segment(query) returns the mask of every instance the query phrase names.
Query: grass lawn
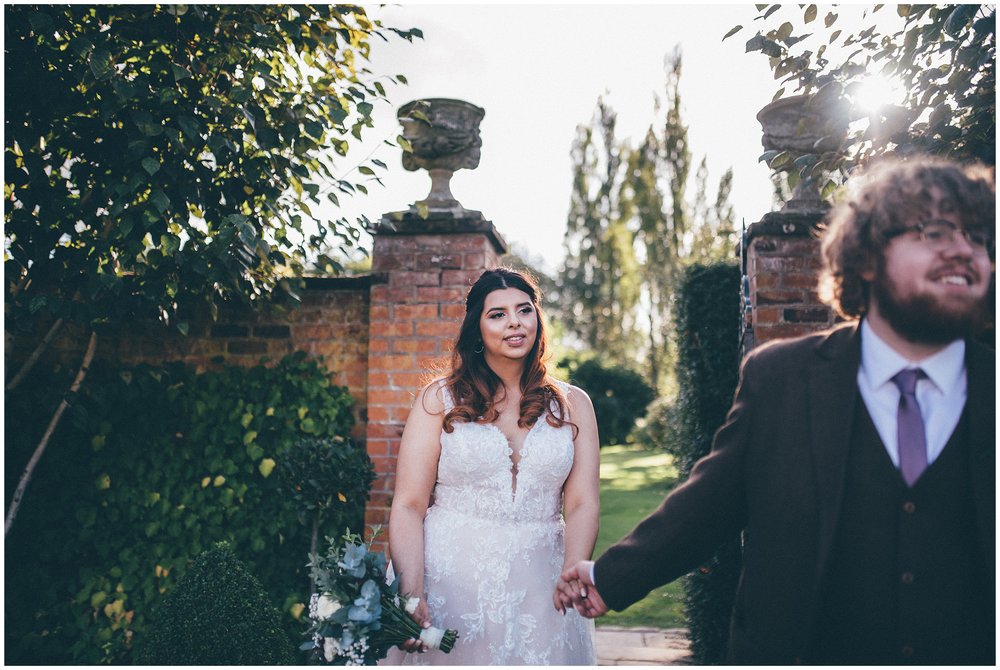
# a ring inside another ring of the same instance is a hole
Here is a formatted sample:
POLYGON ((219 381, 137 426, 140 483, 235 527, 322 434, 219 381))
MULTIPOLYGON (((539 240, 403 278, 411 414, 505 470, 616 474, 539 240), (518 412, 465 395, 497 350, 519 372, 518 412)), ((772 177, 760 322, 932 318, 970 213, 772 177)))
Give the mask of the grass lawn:
MULTIPOLYGON (((596 545, 594 556, 598 556, 633 528, 635 524, 658 506, 667 492, 676 484, 677 474, 670 455, 629 445, 604 447, 601 451, 601 499, 600 530, 596 545)), ((683 592, 680 579, 654 590, 644 599, 634 604, 623 612, 611 612, 597 620, 598 625, 667 628, 687 626, 683 610, 683 592)))

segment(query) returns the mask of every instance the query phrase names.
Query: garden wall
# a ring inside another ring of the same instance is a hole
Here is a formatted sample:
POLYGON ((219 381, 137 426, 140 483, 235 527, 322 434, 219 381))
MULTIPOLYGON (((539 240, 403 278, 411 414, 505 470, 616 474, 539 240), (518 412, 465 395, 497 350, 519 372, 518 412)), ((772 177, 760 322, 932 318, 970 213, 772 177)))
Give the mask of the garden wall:
MULTIPOLYGON (((189 315, 190 328, 187 336, 158 322, 100 327, 95 359, 116 367, 130 367, 143 363, 157 364, 167 361, 183 361, 202 371, 224 363, 252 366, 265 356, 274 362, 295 351, 303 351, 317 358, 333 373, 332 383, 347 387, 355 402, 355 437, 363 440, 367 386, 370 288, 380 280, 375 275, 356 278, 308 278, 298 305, 277 305, 260 314, 235 306, 222 306, 214 324, 206 309, 193 310, 189 315)), ((67 326, 53 342, 41 363, 58 363, 74 368, 79 365, 87 342, 87 334, 81 326, 67 326)), ((7 330, 5 348, 6 377, 10 377, 44 333, 13 337, 7 330)))

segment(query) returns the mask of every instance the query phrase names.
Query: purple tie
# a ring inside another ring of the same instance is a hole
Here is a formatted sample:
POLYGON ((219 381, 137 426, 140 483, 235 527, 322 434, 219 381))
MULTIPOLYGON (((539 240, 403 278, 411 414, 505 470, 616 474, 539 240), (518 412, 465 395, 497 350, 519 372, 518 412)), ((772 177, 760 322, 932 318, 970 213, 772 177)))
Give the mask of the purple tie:
POLYGON ((917 381, 925 376, 924 372, 919 369, 904 369, 891 379, 901 392, 897 414, 897 430, 899 457, 899 468, 905 482, 911 487, 927 466, 926 440, 923 421, 920 408, 915 395, 917 381))

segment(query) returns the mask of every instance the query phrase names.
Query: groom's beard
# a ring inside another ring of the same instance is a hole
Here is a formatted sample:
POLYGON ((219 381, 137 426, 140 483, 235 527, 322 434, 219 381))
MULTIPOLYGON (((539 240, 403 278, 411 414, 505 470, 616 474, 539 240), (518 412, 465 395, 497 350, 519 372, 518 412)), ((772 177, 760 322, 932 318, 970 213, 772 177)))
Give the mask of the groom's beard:
POLYGON ((890 278, 886 275, 883 267, 879 267, 871 289, 881 314, 896 333, 910 342, 931 345, 944 345, 958 339, 972 338, 980 333, 989 321, 989 308, 994 292, 991 288, 980 300, 970 303, 959 301, 945 301, 926 293, 918 293, 902 296, 890 278))

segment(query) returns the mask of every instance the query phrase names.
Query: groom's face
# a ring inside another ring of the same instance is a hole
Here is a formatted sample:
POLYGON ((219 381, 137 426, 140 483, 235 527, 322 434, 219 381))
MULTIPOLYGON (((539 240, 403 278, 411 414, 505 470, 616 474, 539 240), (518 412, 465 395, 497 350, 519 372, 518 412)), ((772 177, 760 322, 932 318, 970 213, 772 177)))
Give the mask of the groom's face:
POLYGON ((936 345, 975 334, 986 316, 994 268, 988 249, 965 237, 962 218, 942 204, 941 193, 935 191, 935 198, 931 207, 920 220, 906 221, 902 227, 909 230, 893 237, 885 249, 881 261, 872 274, 870 309, 873 316, 881 316, 894 331, 906 340, 917 343, 936 345), (921 234, 917 225, 939 220, 956 226, 956 232, 946 239, 933 239, 921 234))

